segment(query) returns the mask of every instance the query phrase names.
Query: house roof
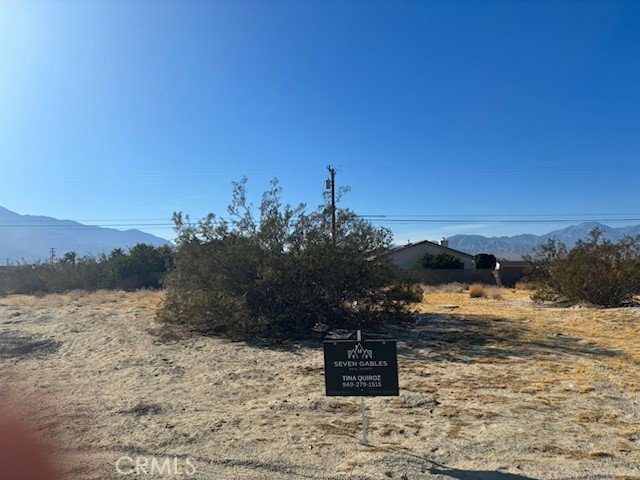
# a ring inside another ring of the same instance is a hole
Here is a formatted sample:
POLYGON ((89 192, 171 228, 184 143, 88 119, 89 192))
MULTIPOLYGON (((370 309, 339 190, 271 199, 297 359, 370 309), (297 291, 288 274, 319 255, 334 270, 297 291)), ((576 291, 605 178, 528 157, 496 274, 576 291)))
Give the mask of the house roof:
POLYGON ((447 253, 451 253, 464 256, 472 259, 473 255, 460 251, 446 247, 434 242, 427 240, 423 241, 397 247, 396 247, 382 254, 378 255, 378 257, 383 257, 405 249, 412 248, 421 245, 426 244, 430 244, 437 247, 447 253))

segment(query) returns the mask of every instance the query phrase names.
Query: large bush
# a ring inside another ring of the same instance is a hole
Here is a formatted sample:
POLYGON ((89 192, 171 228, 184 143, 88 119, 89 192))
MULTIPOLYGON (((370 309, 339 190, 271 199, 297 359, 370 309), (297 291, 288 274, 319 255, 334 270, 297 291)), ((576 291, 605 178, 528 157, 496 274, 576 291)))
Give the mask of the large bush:
POLYGON ((579 241, 569 252, 563 244, 550 240, 538 249, 534 255, 528 258, 531 266, 529 276, 537 285, 533 298, 537 300, 545 300, 566 299, 577 302, 586 302, 605 307, 613 307, 622 305, 629 301, 636 295, 640 294, 640 237, 632 238, 626 237, 616 243, 603 239, 601 230, 594 229, 587 240, 579 241))
POLYGON ((330 209, 325 207, 308 214, 302 204, 296 208, 281 203, 280 190, 275 179, 264 195, 256 218, 246 198, 246 179, 234 184, 232 203, 228 208, 229 220, 211 214, 195 224, 180 213, 174 214, 178 245, 174 268, 166 277, 167 297, 159 315, 165 321, 195 326, 232 337, 300 338, 311 335, 314 329, 368 327, 377 326, 389 319, 403 317, 410 302, 419 300, 419 294, 411 286, 395 284, 392 268, 370 254, 391 246, 391 238, 389 230, 375 227, 346 209, 336 211, 337 223, 335 242, 331 234, 330 209))

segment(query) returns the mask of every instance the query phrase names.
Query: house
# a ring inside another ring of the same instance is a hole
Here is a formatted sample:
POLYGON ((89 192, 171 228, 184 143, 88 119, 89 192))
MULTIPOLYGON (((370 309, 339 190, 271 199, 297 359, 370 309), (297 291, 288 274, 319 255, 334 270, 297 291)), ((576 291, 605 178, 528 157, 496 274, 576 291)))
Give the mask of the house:
MULTIPOLYGON (((395 248, 377 257, 391 262, 396 268, 399 276, 423 283, 434 285, 456 282, 463 283, 469 283, 478 282, 490 284, 496 284, 496 278, 491 270, 473 270, 473 255, 450 248, 446 239, 442 239, 438 244, 427 240, 395 248), (463 269, 430 269, 420 268, 416 262, 427 253, 433 255, 445 253, 459 259, 463 264, 463 269)), ((521 279, 525 270, 526 262, 509 261, 498 259, 500 266, 500 277, 503 285, 511 286, 521 279)))
POLYGON ((464 270, 472 270, 472 262, 473 256, 468 254, 448 247, 448 240, 443 238, 438 244, 427 240, 395 248, 379 256, 379 258, 388 260, 399 269, 404 270, 415 270, 417 261, 427 253, 433 255, 445 253, 454 257, 464 263, 464 270))

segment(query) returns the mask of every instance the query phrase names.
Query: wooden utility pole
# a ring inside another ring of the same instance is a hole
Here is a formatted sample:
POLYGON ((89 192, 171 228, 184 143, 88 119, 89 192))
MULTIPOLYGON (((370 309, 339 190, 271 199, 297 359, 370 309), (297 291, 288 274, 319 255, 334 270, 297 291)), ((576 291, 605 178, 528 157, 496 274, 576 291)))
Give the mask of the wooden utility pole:
POLYGON ((336 241, 336 215, 335 192, 335 176, 336 172, 334 168, 327 164, 327 170, 329 171, 330 175, 331 202, 332 227, 332 237, 334 244, 336 241))

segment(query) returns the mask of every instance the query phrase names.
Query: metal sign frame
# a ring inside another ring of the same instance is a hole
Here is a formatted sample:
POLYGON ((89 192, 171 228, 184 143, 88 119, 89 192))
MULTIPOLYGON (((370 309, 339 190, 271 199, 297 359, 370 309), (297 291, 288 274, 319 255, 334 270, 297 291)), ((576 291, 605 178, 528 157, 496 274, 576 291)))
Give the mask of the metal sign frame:
POLYGON ((395 339, 376 339, 362 340, 362 333, 359 329, 356 333, 356 339, 329 339, 324 341, 325 389, 327 396, 359 396, 362 427, 362 437, 359 444, 368 445, 366 413, 364 396, 399 396, 399 389, 397 359, 397 348, 395 339))

